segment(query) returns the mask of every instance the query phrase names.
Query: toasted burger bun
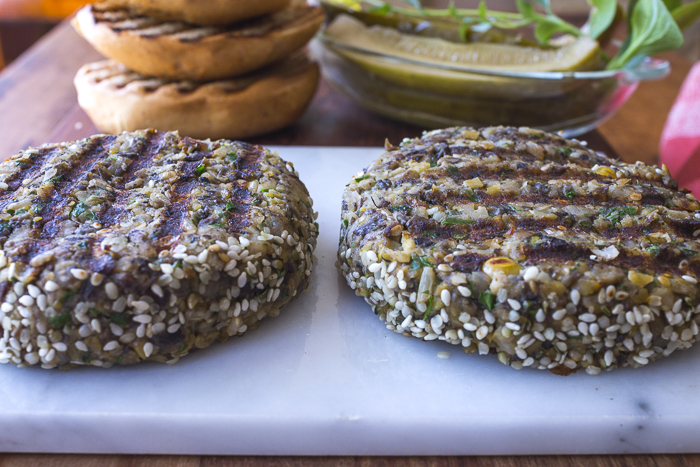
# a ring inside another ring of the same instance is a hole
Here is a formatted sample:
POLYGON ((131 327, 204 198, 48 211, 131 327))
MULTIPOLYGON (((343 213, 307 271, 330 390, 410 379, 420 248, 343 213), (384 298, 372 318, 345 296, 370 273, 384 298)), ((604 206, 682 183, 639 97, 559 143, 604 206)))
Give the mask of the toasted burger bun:
POLYGON ((79 103, 100 130, 111 134, 151 127, 164 131, 178 130, 183 135, 204 139, 240 139, 270 132, 291 124, 300 118, 315 92, 319 77, 318 66, 301 53, 290 59, 261 72, 241 78, 201 84, 189 82, 177 82, 147 77, 131 71, 116 61, 108 60, 85 65, 78 73, 75 80, 79 103))
POLYGON ((91 5, 81 9, 72 23, 77 31, 101 53, 124 64, 130 69, 149 76, 155 76, 177 80, 211 81, 243 75, 285 58, 308 43, 323 22, 323 13, 320 9, 300 1, 277 13, 240 24, 223 27, 199 27, 179 22, 164 22, 151 17, 137 15, 129 10, 99 10, 91 5))
POLYGON ((138 13, 165 20, 183 21, 193 24, 207 26, 228 24, 276 12, 289 6, 291 0, 208 0, 204 1, 198 0, 105 0, 97 3, 99 9, 111 9, 126 8, 138 13))

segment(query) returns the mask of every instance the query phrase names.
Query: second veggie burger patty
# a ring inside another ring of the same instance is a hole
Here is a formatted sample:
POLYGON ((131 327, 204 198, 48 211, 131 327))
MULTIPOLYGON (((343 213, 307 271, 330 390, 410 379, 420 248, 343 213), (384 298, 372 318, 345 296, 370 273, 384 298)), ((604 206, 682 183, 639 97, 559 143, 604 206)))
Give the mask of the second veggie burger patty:
POLYGON ((690 193, 680 190, 666 168, 613 161, 580 143, 536 130, 498 127, 481 129, 455 128, 425 133, 422 138, 404 140, 400 147, 388 147, 385 154, 351 180, 344 193, 338 265, 347 282, 395 332, 425 340, 444 340, 471 353, 496 353, 500 361, 514 368, 533 367, 565 375, 582 368, 589 374, 624 366, 641 367, 654 359, 691 346, 699 334, 700 292, 700 204, 690 193))

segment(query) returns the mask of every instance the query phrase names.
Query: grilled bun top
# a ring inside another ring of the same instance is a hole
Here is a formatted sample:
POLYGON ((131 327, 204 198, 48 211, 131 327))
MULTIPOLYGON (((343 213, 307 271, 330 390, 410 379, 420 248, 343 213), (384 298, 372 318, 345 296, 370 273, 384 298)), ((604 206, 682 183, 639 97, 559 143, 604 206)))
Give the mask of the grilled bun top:
POLYGON ((289 6, 291 0, 208 0, 204 1, 198 0, 105 0, 95 3, 99 8, 104 9, 127 8, 137 12, 165 20, 175 20, 203 26, 228 24, 276 12, 289 6))
POLYGON ((129 68, 141 74, 177 80, 211 81, 243 75, 285 58, 306 45, 322 24, 324 16, 321 8, 308 5, 305 1, 295 0, 289 7, 270 15, 239 23, 222 26, 199 26, 179 21, 167 21, 141 14, 129 9, 105 9, 91 5, 80 10, 72 22, 76 30, 101 53, 124 64, 129 68))

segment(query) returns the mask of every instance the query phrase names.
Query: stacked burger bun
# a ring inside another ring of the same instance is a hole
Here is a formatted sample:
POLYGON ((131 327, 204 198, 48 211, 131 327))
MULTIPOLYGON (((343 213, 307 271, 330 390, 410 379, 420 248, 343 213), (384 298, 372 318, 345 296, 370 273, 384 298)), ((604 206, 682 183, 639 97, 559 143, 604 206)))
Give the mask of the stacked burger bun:
POLYGON ((101 53, 111 59, 86 65, 79 71, 75 79, 79 103, 100 130, 109 133, 151 128, 168 131, 177 130, 184 135, 199 138, 245 138, 273 131, 293 123, 301 116, 314 94, 319 81, 319 68, 303 50, 322 24, 323 14, 320 8, 301 0, 107 0, 82 8, 72 22, 76 30, 101 53))

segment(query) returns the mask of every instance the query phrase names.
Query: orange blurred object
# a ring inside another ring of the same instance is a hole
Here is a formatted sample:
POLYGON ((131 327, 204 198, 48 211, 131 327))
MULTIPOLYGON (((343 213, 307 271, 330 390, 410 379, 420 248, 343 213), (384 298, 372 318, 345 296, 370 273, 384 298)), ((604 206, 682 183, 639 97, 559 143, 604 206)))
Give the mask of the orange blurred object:
MULTIPOLYGON (((16 21, 22 23, 26 22, 42 24, 54 24, 71 14, 81 7, 92 2, 89 0, 0 0, 0 24, 7 22, 11 23, 16 21)), ((0 42, 0 71, 6 65, 1 44, 0 42)), ((23 40, 10 37, 9 40, 23 40)), ((8 50, 17 48, 8 46, 8 50)), ((9 39, 6 35, 5 39, 9 39)), ((27 46, 31 44, 30 41, 27 46)))
POLYGON ((51 17, 65 17, 70 15, 82 6, 92 2, 88 0, 41 0, 41 8, 45 15, 51 17))
POLYGON ((76 10, 82 6, 92 2, 88 0, 0 0, 0 20, 27 19, 35 18, 40 19, 60 19, 70 15, 76 10))

